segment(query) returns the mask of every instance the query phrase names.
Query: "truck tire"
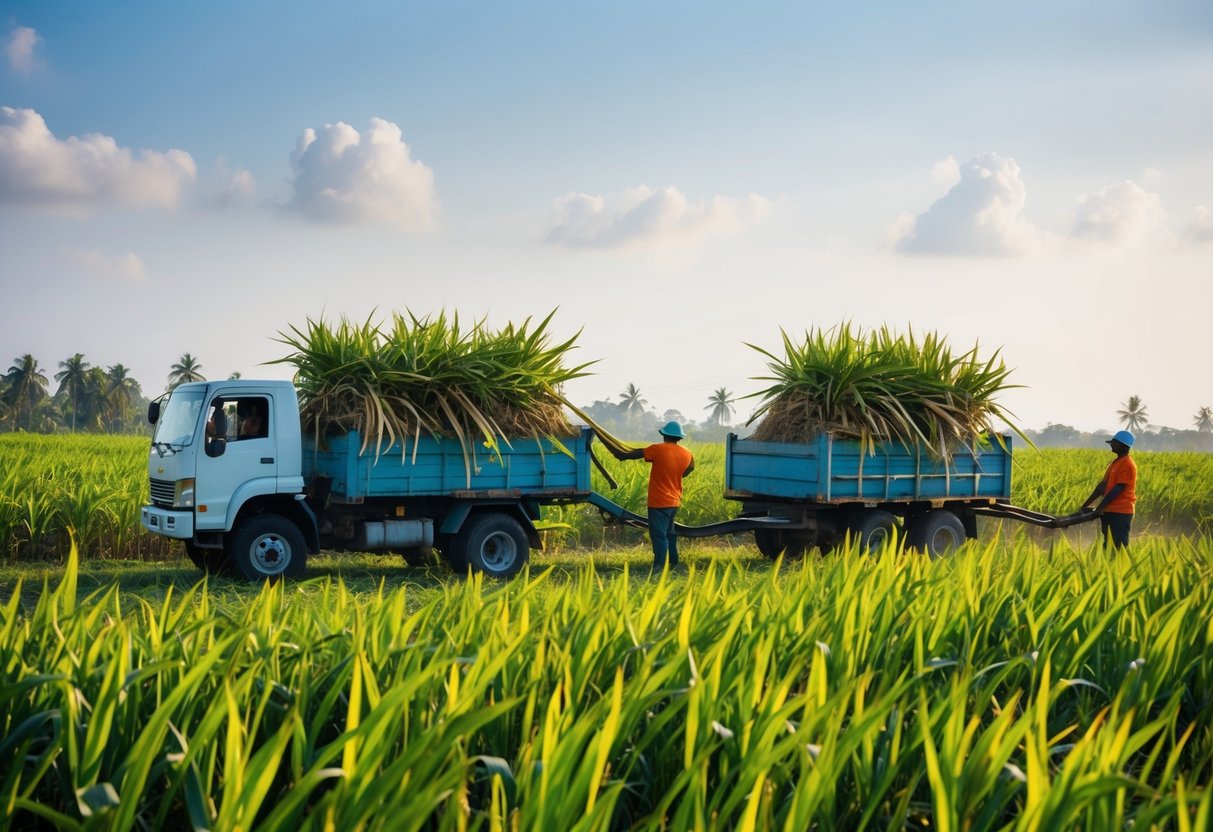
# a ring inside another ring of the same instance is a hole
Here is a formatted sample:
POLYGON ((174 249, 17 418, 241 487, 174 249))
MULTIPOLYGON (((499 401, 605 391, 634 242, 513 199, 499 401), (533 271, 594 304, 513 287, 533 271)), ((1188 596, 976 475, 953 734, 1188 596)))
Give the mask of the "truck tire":
POLYGON ((230 565, 225 553, 222 549, 207 548, 199 547, 191 540, 183 541, 186 554, 196 567, 204 572, 214 575, 224 574, 230 571, 230 565))
POLYGON ((230 558, 236 574, 249 581, 256 582, 298 577, 303 573, 306 563, 307 548, 304 536, 295 524, 286 518, 275 514, 268 513, 250 516, 239 525, 232 538, 230 548, 230 558))
POLYGON ((914 522, 907 533, 907 543, 910 548, 926 553, 932 558, 938 558, 946 555, 963 544, 966 539, 966 533, 962 521, 951 511, 941 509, 928 512, 914 522))
POLYGON ((883 548, 896 531, 896 517, 888 512, 876 509, 862 509, 852 513, 846 526, 853 545, 857 543, 860 554, 870 554, 883 548))
POLYGON ((529 559, 529 541, 519 522, 511 516, 503 513, 495 512, 471 515, 454 539, 448 553, 448 560, 457 571, 466 572, 467 567, 495 578, 508 578, 518 573, 529 559), (464 565, 461 570, 456 566, 457 560, 464 565))
POLYGON ((804 541, 790 537, 780 530, 776 529, 756 529, 754 533, 755 543, 760 553, 773 561, 782 554, 788 559, 802 557, 806 551, 807 547, 804 541))

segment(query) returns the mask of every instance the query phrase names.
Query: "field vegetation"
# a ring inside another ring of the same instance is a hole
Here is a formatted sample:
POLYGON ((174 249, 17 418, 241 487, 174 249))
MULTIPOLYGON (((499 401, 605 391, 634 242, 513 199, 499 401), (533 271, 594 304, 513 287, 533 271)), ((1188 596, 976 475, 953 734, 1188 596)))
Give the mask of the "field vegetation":
MULTIPOLYGON (((148 440, 139 437, 0 434, 0 560, 64 559, 73 534, 85 559, 110 558, 161 560, 180 556, 179 545, 159 536, 147 535, 139 528, 139 507, 146 501, 148 440)), ((1138 453, 1139 495, 1135 534, 1190 533, 1213 534, 1213 455, 1193 453, 1138 453)), ((1058 514, 1074 511, 1089 494, 1112 456, 1104 450, 1018 449, 1013 479, 1013 501, 1027 508, 1058 514)), ((545 510, 547 545, 559 550, 635 544, 643 540, 643 533, 628 527, 606 525, 598 512, 587 505, 545 510)), ((689 444, 697 459, 696 472, 686 480, 685 502, 678 521, 698 525, 735 516, 737 505, 723 498, 723 444, 689 444)), ((647 465, 635 462, 619 462, 602 453, 603 463, 618 485, 614 489, 595 471, 593 486, 621 505, 643 512, 647 483, 647 465)), ((744 546, 749 539, 741 536, 730 543, 744 546)), ((1047 539, 1061 538, 1063 533, 1049 532, 1047 539)), ((1018 525, 1007 523, 1005 529, 1017 532, 1018 525)))
POLYGON ((633 558, 591 560, 541 556, 530 572, 511 582, 452 581, 445 573, 376 566, 380 559, 326 560, 320 578, 257 588, 225 581, 199 582, 171 569, 68 564, 44 582, 0 569, 0 653, 6 682, 0 690, 0 826, 23 829, 38 820, 61 829, 198 828, 471 829, 1047 829, 1207 829, 1213 817, 1213 552, 1210 541, 1153 538, 1127 553, 993 541, 937 562, 892 551, 772 564, 747 550, 690 551, 691 573, 650 579, 633 558))

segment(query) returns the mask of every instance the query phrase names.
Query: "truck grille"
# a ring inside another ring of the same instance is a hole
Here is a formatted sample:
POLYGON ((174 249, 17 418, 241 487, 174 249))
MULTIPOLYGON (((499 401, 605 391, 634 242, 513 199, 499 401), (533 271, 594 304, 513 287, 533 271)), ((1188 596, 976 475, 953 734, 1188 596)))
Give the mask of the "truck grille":
POLYGON ((175 492, 175 485, 173 481, 169 481, 152 478, 150 480, 150 494, 152 503, 158 506, 168 508, 172 508, 175 492))

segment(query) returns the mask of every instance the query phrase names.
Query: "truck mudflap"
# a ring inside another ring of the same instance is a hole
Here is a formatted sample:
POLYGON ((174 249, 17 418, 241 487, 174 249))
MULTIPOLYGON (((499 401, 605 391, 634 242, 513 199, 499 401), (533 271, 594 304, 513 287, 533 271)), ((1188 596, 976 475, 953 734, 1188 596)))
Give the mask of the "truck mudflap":
POLYGON ((190 511, 178 511, 166 509, 151 505, 146 505, 141 507, 141 525, 149 532, 179 539, 191 539, 194 535, 194 514, 190 511))
MULTIPOLYGON (((699 538, 747 532, 763 529, 791 528, 793 524, 789 518, 768 516, 738 518, 696 526, 691 526, 675 523, 677 534, 689 538, 699 538)), ((648 518, 631 511, 615 503, 608 498, 593 491, 588 497, 587 501, 605 513, 632 527, 648 529, 648 518)))

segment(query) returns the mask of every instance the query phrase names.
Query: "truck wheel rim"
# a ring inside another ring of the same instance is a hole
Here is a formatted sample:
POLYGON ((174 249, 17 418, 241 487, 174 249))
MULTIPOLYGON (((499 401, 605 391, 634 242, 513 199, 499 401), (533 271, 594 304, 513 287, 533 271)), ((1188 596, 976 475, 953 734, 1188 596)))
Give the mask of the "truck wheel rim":
POLYGON ((494 532, 485 539, 481 547, 481 558, 485 566, 497 571, 509 568, 517 558, 518 547, 513 538, 504 532, 494 532))
POLYGON ((930 554, 937 557, 945 554, 956 548, 959 544, 955 534, 951 529, 943 528, 937 530, 930 539, 928 549, 930 554))
POLYGON ((286 569, 291 557, 289 548, 281 538, 272 534, 263 534, 255 539, 251 547, 250 553, 252 561, 259 571, 265 574, 277 574, 282 572, 286 569))

